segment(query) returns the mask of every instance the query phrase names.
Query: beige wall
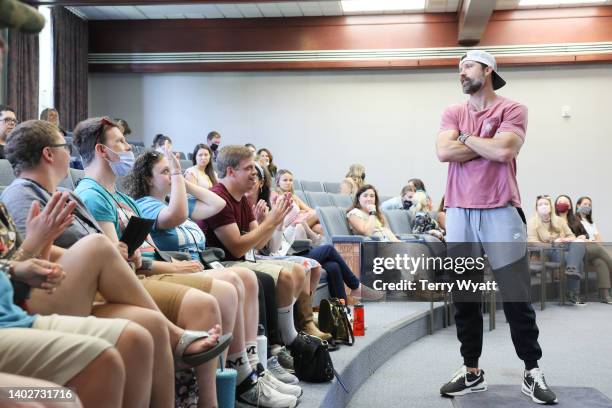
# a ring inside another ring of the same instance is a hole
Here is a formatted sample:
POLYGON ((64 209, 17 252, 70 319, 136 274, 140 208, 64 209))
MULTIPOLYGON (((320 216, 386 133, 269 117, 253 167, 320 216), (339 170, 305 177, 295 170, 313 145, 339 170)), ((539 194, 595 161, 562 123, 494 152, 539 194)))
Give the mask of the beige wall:
MULTIPOLYGON (((409 177, 422 177, 434 200, 439 200, 445 188, 446 166, 437 161, 434 146, 440 115, 446 105, 462 99, 456 70, 312 72, 133 74, 90 74, 90 114, 96 115, 106 114, 127 119, 137 136, 149 144, 155 133, 161 132, 172 136, 176 150, 188 151, 213 128, 222 134, 224 144, 249 142, 270 149, 278 166, 291 168, 299 179, 339 181, 351 163, 360 162, 366 166, 368 179, 386 195, 395 194, 409 177)), ((499 94, 526 103, 530 112, 527 139, 518 161, 519 184, 526 214, 532 215, 536 195, 566 193, 575 198, 583 194, 593 196, 595 220, 606 238, 612 240, 612 213, 606 210, 612 203, 612 192, 609 181, 612 169, 612 67, 608 65, 541 67, 503 69, 502 74, 509 83, 499 94), (561 118, 561 109, 565 104, 571 107, 571 119, 561 118)))

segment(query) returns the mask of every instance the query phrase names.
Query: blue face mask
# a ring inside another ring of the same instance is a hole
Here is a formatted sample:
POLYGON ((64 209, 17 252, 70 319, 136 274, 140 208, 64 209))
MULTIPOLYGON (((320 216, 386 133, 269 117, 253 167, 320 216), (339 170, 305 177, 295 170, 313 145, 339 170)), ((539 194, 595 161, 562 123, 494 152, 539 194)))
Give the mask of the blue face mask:
POLYGON ((119 153, 114 151, 106 146, 106 150, 107 149, 119 158, 119 161, 108 161, 112 171, 118 177, 123 177, 127 175, 132 169, 136 160, 132 151, 123 152, 119 153))

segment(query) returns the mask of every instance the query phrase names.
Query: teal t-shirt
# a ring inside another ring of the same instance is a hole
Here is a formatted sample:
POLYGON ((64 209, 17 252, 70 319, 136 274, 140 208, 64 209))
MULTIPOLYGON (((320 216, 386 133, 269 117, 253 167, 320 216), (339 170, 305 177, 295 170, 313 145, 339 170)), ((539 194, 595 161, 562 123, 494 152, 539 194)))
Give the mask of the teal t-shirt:
MULTIPOLYGON (((144 217, 142 216, 135 201, 129 196, 118 191, 111 193, 96 181, 85 176, 79 183, 75 191, 97 222, 112 222, 114 225, 119 239, 132 216, 144 217)), ((151 244, 153 240, 147 239, 140 248, 141 254, 150 258, 154 258, 154 250, 151 244)))
MULTIPOLYGON (((139 209, 143 217, 156 220, 151 235, 157 248, 166 251, 175 251, 188 252, 194 260, 199 260, 198 250, 203 250, 205 247, 205 236, 196 223, 189 219, 177 227, 168 229, 157 229, 157 218, 162 209, 168 206, 167 203, 150 196, 146 196, 136 200, 139 209)), ((188 216, 191 217, 197 201, 195 197, 190 196, 188 199, 188 216)))
POLYGON ((18 306, 14 304, 13 300, 14 294, 12 285, 9 279, 4 273, 0 272, 0 328, 30 328, 35 320, 35 316, 31 316, 18 306))

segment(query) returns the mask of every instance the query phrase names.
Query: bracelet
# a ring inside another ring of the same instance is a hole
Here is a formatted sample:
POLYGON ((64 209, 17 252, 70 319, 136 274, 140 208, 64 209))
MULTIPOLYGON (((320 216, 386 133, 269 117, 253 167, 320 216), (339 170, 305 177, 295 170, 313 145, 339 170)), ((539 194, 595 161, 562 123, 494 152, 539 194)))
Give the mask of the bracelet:
POLYGON ((38 254, 30 252, 21 247, 17 249, 17 250, 14 254, 11 259, 19 261, 24 260, 35 258, 39 258, 40 257, 38 254))

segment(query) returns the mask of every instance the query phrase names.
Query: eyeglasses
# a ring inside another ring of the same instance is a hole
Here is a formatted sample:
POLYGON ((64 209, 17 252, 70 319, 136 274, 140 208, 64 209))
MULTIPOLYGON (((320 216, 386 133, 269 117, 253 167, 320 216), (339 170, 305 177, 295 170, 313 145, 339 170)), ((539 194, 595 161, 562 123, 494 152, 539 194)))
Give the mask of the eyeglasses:
POLYGON ((61 147, 65 149, 69 154, 72 154, 72 144, 68 143, 65 143, 61 144, 53 144, 46 146, 49 147, 61 147))
POLYGON ((19 122, 18 123, 17 119, 11 118, 5 118, 1 120, 7 125, 10 124, 17 125, 19 122))

